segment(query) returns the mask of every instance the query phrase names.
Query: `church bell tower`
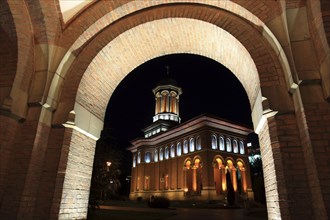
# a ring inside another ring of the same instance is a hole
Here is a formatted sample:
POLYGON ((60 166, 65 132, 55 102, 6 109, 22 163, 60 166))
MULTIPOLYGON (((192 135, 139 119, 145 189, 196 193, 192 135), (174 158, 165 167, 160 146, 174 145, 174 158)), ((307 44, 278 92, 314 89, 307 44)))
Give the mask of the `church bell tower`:
POLYGON ((182 89, 180 88, 175 80, 169 77, 169 67, 167 67, 167 76, 160 81, 152 91, 155 97, 155 114, 153 117, 153 124, 148 127, 144 129, 145 137, 149 137, 153 135, 167 130, 171 127, 180 123, 181 121, 179 114, 179 97, 182 93, 182 89))

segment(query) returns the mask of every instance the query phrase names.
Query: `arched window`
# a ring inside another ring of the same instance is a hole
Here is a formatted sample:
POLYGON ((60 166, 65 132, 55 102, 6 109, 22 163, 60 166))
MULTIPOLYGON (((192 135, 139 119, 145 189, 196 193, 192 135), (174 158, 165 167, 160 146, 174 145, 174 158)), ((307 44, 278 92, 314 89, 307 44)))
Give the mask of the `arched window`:
POLYGON ((195 142, 194 138, 191 138, 190 141, 189 145, 190 149, 189 148, 190 152, 194 152, 195 150, 195 142))
POLYGON ((150 163, 151 161, 151 154, 148 150, 146 153, 145 151, 145 155, 144 159, 145 163, 150 163))
POLYGON ((245 192, 247 191, 247 187, 246 172, 245 167, 243 163, 244 162, 238 161, 237 164, 237 168, 238 184, 239 182, 238 186, 239 192, 245 192))
POLYGON ((137 163, 140 164, 141 160, 141 152, 139 150, 137 158, 137 163))
POLYGON ((240 154, 245 154, 244 142, 242 141, 239 142, 240 147, 239 145, 240 149, 240 154))
POLYGON ((231 140, 230 138, 226 138, 226 144, 227 152, 231 152, 232 151, 231 140))
POLYGON ((237 140, 234 139, 233 142, 233 151, 234 153, 238 153, 238 145, 237 140))
POLYGON ((184 140, 183 147, 183 153, 186 154, 188 153, 188 141, 186 140, 184 140))
POLYGON ((170 153, 171 158, 174 158, 175 156, 175 147, 176 146, 172 145, 171 144, 170 153))
POLYGON ((167 145, 165 148, 165 159, 169 159, 169 149, 167 145))
POLYGON ((221 135, 219 138, 219 147, 221 151, 224 151, 225 149, 224 139, 221 135))
POLYGON ((133 167, 136 167, 136 155, 134 155, 133 158, 133 167))
POLYGON ((159 160, 162 161, 163 161, 163 155, 164 157, 163 152, 163 148, 160 148, 159 153, 159 160))
MULTIPOLYGON (((234 165, 232 160, 228 159, 230 160, 227 160, 227 168, 230 173, 231 181, 232 181, 232 185, 234 189, 235 193, 237 190, 237 178, 236 171, 237 171, 234 165)), ((227 188, 228 190, 228 185, 227 188)))
POLYGON ((212 149, 217 149, 217 139, 216 135, 212 135, 211 140, 212 149))
POLYGON ((154 154, 154 162, 158 162, 158 151, 159 150, 155 149, 154 154))
POLYGON ((202 148, 201 144, 201 140, 199 136, 196 138, 196 150, 201 150, 202 148))
POLYGON ((180 141, 178 144, 177 142, 177 156, 181 156, 182 149, 180 141))

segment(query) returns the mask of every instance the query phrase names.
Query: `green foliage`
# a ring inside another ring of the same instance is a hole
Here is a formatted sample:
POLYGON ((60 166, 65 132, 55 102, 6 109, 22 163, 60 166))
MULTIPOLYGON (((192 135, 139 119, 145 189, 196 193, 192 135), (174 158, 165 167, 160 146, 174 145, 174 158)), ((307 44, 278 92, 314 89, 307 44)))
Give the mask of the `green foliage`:
POLYGON ((254 193, 254 197, 255 201, 259 202, 262 204, 266 204, 265 188, 264 184, 264 180, 262 164, 262 160, 259 158, 253 158, 253 159, 250 164, 251 171, 251 175, 252 187, 254 193))
POLYGON ((106 137, 106 138, 102 137, 97 141, 93 169, 92 179, 91 183, 90 200, 90 204, 98 200, 115 199, 120 197, 119 192, 121 185, 119 178, 121 174, 121 168, 123 156, 123 151, 116 149, 115 142, 110 136, 106 137), (111 162, 111 166, 107 166, 108 161, 111 162))

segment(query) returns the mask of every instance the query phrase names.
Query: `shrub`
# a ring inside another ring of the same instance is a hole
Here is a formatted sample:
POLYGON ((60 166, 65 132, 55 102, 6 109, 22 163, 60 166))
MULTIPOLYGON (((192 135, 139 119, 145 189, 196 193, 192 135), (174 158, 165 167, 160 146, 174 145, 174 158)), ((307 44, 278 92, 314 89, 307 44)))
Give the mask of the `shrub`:
POLYGON ((148 203, 149 207, 154 208, 168 208, 170 204, 170 202, 168 198, 161 196, 152 196, 149 201, 148 203))
POLYGON ((137 202, 141 202, 143 198, 141 197, 137 197, 137 202))

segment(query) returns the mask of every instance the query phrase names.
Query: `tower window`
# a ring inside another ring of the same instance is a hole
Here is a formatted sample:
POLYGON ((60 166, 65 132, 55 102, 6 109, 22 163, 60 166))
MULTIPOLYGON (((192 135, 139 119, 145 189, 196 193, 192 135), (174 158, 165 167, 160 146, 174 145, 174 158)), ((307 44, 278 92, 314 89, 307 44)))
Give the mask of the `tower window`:
POLYGON ((234 139, 233 142, 233 151, 234 153, 238 153, 238 145, 237 140, 234 139))
POLYGON ((145 151, 145 158, 144 159, 145 163, 150 163, 151 161, 151 154, 148 150, 146 153, 145 151))
POLYGON ((181 151, 182 151, 181 147, 181 143, 179 143, 181 142, 177 143, 177 156, 181 156, 181 151))
POLYGON ((242 141, 239 142, 240 146, 240 154, 245 154, 244 142, 242 141))
POLYGON ((190 139, 190 145, 189 143, 190 147, 190 152, 194 152, 195 150, 195 139, 193 138, 190 139))
POLYGON ((184 140, 183 147, 183 153, 186 154, 188 153, 188 141, 186 140, 184 140))
POLYGON ((202 149, 201 142, 201 138, 198 136, 196 139, 196 150, 201 150, 202 149))
POLYGON ((226 144, 227 152, 232 152, 231 139, 230 138, 226 138, 226 144))
POLYGON ((224 151, 225 149, 224 139, 221 135, 219 138, 219 147, 221 151, 224 151))
POLYGON ((163 148, 160 148, 159 153, 159 160, 162 161, 163 161, 163 148))
POLYGON ((165 148, 165 159, 169 159, 169 149, 167 145, 165 148))
POLYGON ((133 158, 133 167, 136 167, 136 155, 134 155, 133 158))
POLYGON ((137 163, 140 164, 141 162, 141 152, 139 150, 137 158, 137 163))
POLYGON ((217 139, 216 135, 212 135, 211 137, 211 141, 212 149, 217 149, 217 139))
POLYGON ((158 153, 157 149, 155 149, 154 154, 154 162, 158 162, 158 153))
POLYGON ((173 145, 171 145, 170 154, 171 158, 174 158, 175 156, 175 146, 173 145))

